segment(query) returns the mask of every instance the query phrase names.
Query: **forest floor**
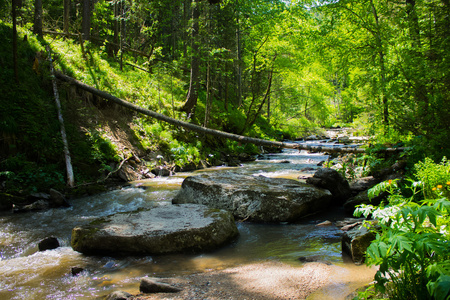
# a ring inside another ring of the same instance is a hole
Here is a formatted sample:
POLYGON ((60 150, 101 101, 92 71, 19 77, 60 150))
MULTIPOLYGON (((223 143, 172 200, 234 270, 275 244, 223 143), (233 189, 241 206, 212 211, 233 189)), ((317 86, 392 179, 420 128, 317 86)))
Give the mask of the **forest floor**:
MULTIPOLYGON (((251 299, 258 300, 305 299, 320 289, 334 284, 335 276, 334 266, 318 262, 307 263, 301 267, 295 267, 278 262, 264 262, 253 264, 189 275, 157 280, 163 282, 183 290, 177 293, 141 294, 130 299, 134 300, 167 299, 200 300, 198 299, 219 300, 227 299, 236 300, 251 299)), ((334 295, 331 299, 344 299, 348 295, 334 295)), ((323 299, 324 293, 313 299, 323 299)))

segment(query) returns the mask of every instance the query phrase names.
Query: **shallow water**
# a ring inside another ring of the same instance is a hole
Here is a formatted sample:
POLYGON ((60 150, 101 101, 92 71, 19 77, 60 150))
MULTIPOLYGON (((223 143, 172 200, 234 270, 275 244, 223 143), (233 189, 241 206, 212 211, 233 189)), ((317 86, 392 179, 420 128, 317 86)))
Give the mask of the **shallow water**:
POLYGON ((230 245, 213 252, 194 255, 183 255, 179 254, 158 256, 115 258, 107 257, 88 257, 72 250, 70 246, 70 238, 72 227, 90 222, 95 218, 120 212, 133 211, 139 208, 150 208, 156 205, 168 205, 179 189, 184 177, 204 172, 231 172, 272 177, 297 178, 299 175, 310 176, 315 170, 303 170, 307 168, 316 168, 320 161, 326 160, 327 156, 319 154, 309 154, 304 151, 286 150, 283 153, 268 155, 261 159, 238 168, 220 167, 181 174, 167 178, 160 178, 135 182, 133 186, 99 195, 73 200, 70 208, 20 214, 3 213, 0 218, 0 299, 92 299, 106 295, 115 290, 123 290, 135 294, 139 292, 139 279, 144 276, 165 277, 226 268, 248 263, 270 260, 281 261, 294 266, 303 265, 297 258, 313 256, 320 261, 331 262, 334 266, 333 283, 312 295, 310 299, 337 299, 345 297, 351 290, 368 282, 373 278, 373 271, 363 266, 355 266, 341 253, 340 232, 335 226, 323 227, 315 226, 318 222, 343 218, 343 213, 338 210, 306 219, 296 224, 262 224, 238 223, 240 237, 230 245), (37 243, 48 236, 55 236, 63 247, 54 250, 38 252, 37 243), (85 270, 78 276, 69 275, 72 267, 81 267, 85 270))

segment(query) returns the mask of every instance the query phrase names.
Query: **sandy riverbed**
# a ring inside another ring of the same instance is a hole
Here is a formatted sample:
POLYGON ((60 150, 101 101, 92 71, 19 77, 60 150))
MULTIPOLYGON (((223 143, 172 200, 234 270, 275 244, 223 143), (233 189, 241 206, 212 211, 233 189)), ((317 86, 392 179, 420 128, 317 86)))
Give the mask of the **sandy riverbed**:
POLYGON ((308 263, 300 267, 295 267, 278 262, 264 262, 231 268, 166 279, 160 279, 159 282, 164 282, 183 289, 181 292, 172 294, 166 293, 147 295, 140 295, 133 298, 137 300, 160 299, 176 299, 191 300, 204 299, 213 300, 234 299, 238 300, 251 299, 271 300, 280 299, 343 299, 355 289, 371 280, 370 275, 365 278, 346 278, 349 274, 343 274, 338 266, 318 262, 308 263))

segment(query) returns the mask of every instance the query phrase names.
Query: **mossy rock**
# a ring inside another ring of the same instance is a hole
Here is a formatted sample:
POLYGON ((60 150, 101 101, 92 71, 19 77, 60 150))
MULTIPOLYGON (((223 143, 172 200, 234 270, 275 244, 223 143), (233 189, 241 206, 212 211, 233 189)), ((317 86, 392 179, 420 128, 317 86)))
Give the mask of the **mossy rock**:
POLYGON ((149 210, 117 214, 104 218, 100 218, 86 225, 73 228, 71 243, 73 249, 88 255, 110 255, 115 256, 130 255, 151 255, 173 253, 183 253, 202 252, 215 249, 231 241, 239 234, 233 216, 228 211, 211 209, 203 205, 185 204, 181 205, 169 205, 157 207, 149 210))

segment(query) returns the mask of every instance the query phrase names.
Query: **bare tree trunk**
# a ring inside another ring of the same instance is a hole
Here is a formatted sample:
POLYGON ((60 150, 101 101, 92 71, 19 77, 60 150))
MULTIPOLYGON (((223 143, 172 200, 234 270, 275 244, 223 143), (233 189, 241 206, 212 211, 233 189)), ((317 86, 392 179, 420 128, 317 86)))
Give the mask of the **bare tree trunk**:
POLYGON ((117 46, 118 44, 119 46, 119 38, 120 24, 119 15, 120 17, 119 10, 119 5, 117 1, 115 1, 113 5, 114 13, 114 30, 113 43, 115 44, 114 49, 114 55, 116 55, 119 49, 117 46))
POLYGON ((89 0, 83 0, 83 4, 82 13, 83 13, 82 20, 82 32, 83 40, 90 40, 91 17, 91 1, 89 0))
POLYGON ((67 178, 67 184, 70 188, 74 186, 74 179, 73 170, 71 162, 71 158, 69 150, 67 138, 62 114, 60 101, 59 98, 59 94, 55 77, 54 70, 52 62, 51 51, 49 46, 47 46, 47 51, 49 55, 50 69, 51 74, 52 78, 53 89, 58 116, 58 119, 60 124, 60 128, 63 145, 66 164, 67 178))
POLYGON ((198 96, 199 82, 200 65, 199 58, 199 48, 198 39, 199 27, 199 23, 200 9, 199 11, 200 0, 196 0, 193 2, 192 13, 192 18, 193 24, 191 37, 192 41, 191 65, 189 89, 186 100, 182 108, 182 110, 189 114, 193 111, 197 103, 198 96))
POLYGON ((210 62, 208 62, 207 69, 207 86, 206 97, 205 114, 204 127, 208 127, 209 117, 210 119, 211 102, 212 102, 210 90, 210 84, 211 80, 210 75, 210 62))
POLYGON ((249 114, 247 116, 246 122, 245 122, 243 130, 242 129, 241 134, 243 133, 255 123, 258 116, 261 112, 266 100, 270 98, 271 88, 273 75, 273 71, 272 69, 269 73, 269 80, 265 95, 261 103, 260 104, 258 109, 252 117, 250 121, 251 116, 249 110, 249 114))
POLYGON ((70 7, 71 3, 70 0, 64 0, 64 22, 63 29, 64 33, 68 34, 69 33, 70 15, 70 7))
POLYGON ((16 81, 17 85, 19 82, 19 69, 17 66, 17 14, 16 12, 17 0, 13 0, 11 1, 12 5, 12 9, 13 29, 13 36, 12 40, 13 42, 12 46, 13 50, 13 59, 14 77, 16 81))
POLYGON ((386 131, 389 126, 389 117, 388 100, 386 88, 386 74, 385 61, 384 52, 382 47, 381 32, 379 22, 379 18, 373 0, 370 0, 372 11, 373 16, 375 20, 376 26, 376 30, 373 34, 375 38, 376 42, 377 49, 380 67, 380 71, 382 95, 382 102, 383 120, 386 131))
POLYGON ((242 101, 242 67, 241 46, 241 41, 239 21, 239 2, 237 2, 237 17, 236 24, 237 22, 236 36, 236 40, 237 50, 236 48, 237 56, 237 103, 239 107, 243 104, 242 101))
POLYGON ((34 21, 34 25, 33 32, 40 37, 44 36, 43 35, 43 31, 42 16, 42 0, 35 0, 35 6, 34 21))

